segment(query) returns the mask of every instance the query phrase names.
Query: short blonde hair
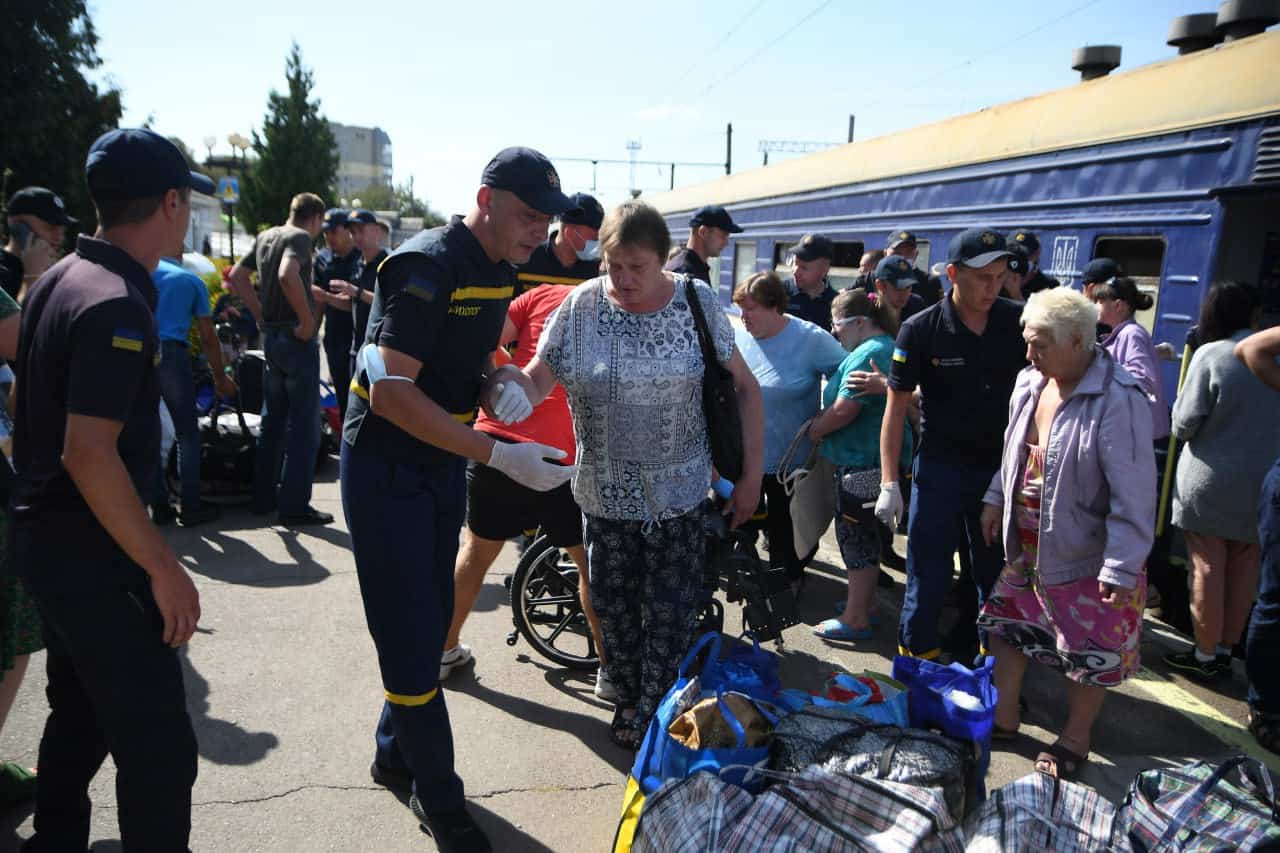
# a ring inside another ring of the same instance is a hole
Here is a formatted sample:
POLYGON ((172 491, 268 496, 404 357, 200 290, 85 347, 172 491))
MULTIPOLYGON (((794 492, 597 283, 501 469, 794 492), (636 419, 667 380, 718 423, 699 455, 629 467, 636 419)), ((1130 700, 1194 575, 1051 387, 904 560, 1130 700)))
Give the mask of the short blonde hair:
POLYGON ((602 253, 607 256, 624 246, 652 250, 659 258, 666 259, 671 248, 671 240, 669 230, 664 218, 654 207, 637 200, 629 200, 618 205, 605 216, 598 233, 598 239, 602 253))
POLYGON ((1040 291, 1033 294, 1024 307, 1022 315, 1022 326, 1045 332, 1057 343, 1065 343, 1077 337, 1083 350, 1092 347, 1096 339, 1096 330, 1098 319, 1098 308, 1081 293, 1068 287, 1063 286, 1040 291))
POLYGON ((769 271, 755 273, 737 284, 732 294, 733 303, 740 306, 746 298, 750 298, 762 307, 774 309, 780 314, 784 313, 789 303, 789 299, 786 288, 781 279, 776 272, 769 271))

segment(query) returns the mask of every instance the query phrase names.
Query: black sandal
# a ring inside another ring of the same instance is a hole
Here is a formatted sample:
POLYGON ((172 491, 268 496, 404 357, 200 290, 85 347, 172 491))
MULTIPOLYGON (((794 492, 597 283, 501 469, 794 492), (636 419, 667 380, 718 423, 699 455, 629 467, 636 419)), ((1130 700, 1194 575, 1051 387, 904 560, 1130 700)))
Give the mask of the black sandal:
POLYGON ((1255 738, 1259 745, 1271 752, 1280 754, 1280 714, 1274 713, 1263 713, 1250 708, 1248 723, 1248 730, 1255 738))
POLYGON ((1076 776, 1088 761, 1088 754, 1081 755, 1064 746, 1061 742, 1056 742, 1037 755, 1034 764, 1037 771, 1054 778, 1065 780, 1071 780, 1076 776))
POLYGON ((638 715, 634 707, 624 707, 619 705, 615 710, 610 726, 610 740, 618 747, 634 752, 638 750, 643 740, 645 730, 638 725, 638 715), (631 716, 626 716, 626 712, 631 712, 631 716))

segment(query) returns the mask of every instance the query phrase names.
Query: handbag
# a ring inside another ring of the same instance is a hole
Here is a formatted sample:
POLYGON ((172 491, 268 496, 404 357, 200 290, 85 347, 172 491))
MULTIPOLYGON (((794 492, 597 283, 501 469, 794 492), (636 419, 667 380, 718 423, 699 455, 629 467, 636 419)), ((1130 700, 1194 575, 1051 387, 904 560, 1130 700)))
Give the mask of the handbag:
POLYGON ((1053 851, 1057 853, 1094 853, 1098 851, 1128 851, 1128 844, 1117 830, 1115 806, 1092 788, 1039 773, 1031 773, 994 791, 981 807, 968 818, 965 825, 966 853, 1017 853, 1021 851, 1053 851))
POLYGON ((1175 851, 1208 852, 1280 848, 1280 805, 1277 801, 1275 781, 1266 765, 1245 755, 1237 755, 1216 767, 1204 761, 1195 761, 1180 767, 1142 772, 1133 781, 1117 816, 1118 834, 1124 834, 1136 853, 1175 851))
POLYGON ((702 387, 702 404, 713 463, 721 476, 735 483, 742 478, 744 452, 742 423, 734 378, 731 372, 722 365, 717 357, 707 322, 691 277, 685 277, 685 292, 703 354, 704 372, 702 387))
POLYGON ((807 441, 807 432, 812 420, 803 423, 780 460, 776 477, 791 498, 790 508, 795 556, 801 560, 812 552, 833 521, 836 508, 836 465, 818 452, 817 445, 810 444, 808 457, 796 465, 795 458, 798 451, 807 441))

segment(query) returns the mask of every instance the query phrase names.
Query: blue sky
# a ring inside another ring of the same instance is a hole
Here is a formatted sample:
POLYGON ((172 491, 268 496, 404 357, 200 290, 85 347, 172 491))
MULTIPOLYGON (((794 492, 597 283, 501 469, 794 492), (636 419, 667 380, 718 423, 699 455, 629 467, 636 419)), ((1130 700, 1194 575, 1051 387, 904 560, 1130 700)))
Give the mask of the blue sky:
MULTIPOLYGON (((1040 0, 1034 3, 918 1, 908 5, 857 0, 650 0, 644 3, 416 2, 281 3, 243 0, 190 4, 161 0, 101 0, 91 5, 104 63, 100 74, 123 88, 125 125, 139 125, 150 115, 157 131, 180 137, 202 156, 205 137, 218 137, 214 151, 227 152, 226 135, 260 126, 269 90, 283 88, 285 59, 292 39, 300 44, 326 115, 337 122, 382 126, 393 142, 395 181, 415 180, 415 191, 443 213, 462 212, 472 203, 480 172, 491 155, 506 145, 530 145, 555 158, 627 158, 626 142, 640 141, 639 160, 724 162, 726 122, 734 123, 733 171, 760 166, 760 139, 844 142, 850 112, 857 115, 856 139, 865 139, 1075 83, 1079 76, 1069 67, 1072 48, 1087 44, 1121 44, 1122 70, 1176 55, 1164 42, 1171 18, 1216 9, 1216 0, 1040 0)), ((596 195, 608 205, 623 199, 631 181, 628 166, 599 166, 596 195)), ((592 167, 560 160, 556 163, 567 190, 591 190, 592 167)), ((650 190, 666 187, 667 169, 639 166, 635 184, 650 190)), ((714 169, 676 168, 678 186, 720 174, 714 169)))

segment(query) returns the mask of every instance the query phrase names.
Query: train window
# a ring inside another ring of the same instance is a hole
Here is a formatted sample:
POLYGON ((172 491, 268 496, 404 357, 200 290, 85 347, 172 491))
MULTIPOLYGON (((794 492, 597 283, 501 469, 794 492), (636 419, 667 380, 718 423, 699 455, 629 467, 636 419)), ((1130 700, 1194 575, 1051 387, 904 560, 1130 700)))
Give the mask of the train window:
POLYGON ((929 272, 930 250, 930 243, 926 240, 917 240, 917 256, 915 260, 915 267, 927 273, 929 272))
POLYGON ((1162 238, 1148 237, 1100 237, 1095 242, 1093 258, 1107 257, 1116 261, 1128 276, 1132 277, 1141 291, 1149 294, 1154 302, 1149 310, 1137 312, 1134 316, 1135 320, 1151 332, 1154 326, 1160 293, 1159 288, 1166 242, 1162 238))
MULTIPOLYGON (((833 254, 832 267, 851 267, 855 269, 859 266, 861 257, 864 252, 864 243, 860 241, 835 241, 833 245, 833 254)), ((788 241, 779 241, 774 244, 773 257, 773 267, 777 272, 790 271, 792 265, 791 250, 796 243, 788 241)))
POLYGON ((735 241, 734 246, 733 284, 735 287, 755 272, 755 268, 757 256, 757 245, 755 241, 735 241))

